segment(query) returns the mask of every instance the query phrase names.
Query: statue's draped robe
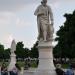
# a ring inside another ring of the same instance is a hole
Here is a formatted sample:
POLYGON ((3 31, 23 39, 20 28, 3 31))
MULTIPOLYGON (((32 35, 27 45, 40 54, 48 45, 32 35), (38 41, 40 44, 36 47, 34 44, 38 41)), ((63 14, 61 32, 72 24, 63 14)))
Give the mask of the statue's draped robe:
POLYGON ((47 40, 50 39, 50 37, 52 36, 52 32, 53 32, 53 25, 50 25, 51 24, 51 20, 53 20, 53 14, 52 14, 51 8, 49 6, 44 7, 43 5, 38 6, 38 8, 36 9, 35 13, 33 14, 37 16, 38 33, 39 33, 38 39, 40 39, 40 38, 45 39, 43 38, 43 32, 45 30, 47 31, 47 35, 46 38, 47 40), (41 14, 43 13, 44 15, 40 15, 41 14), (40 16, 39 16, 40 15, 40 16))

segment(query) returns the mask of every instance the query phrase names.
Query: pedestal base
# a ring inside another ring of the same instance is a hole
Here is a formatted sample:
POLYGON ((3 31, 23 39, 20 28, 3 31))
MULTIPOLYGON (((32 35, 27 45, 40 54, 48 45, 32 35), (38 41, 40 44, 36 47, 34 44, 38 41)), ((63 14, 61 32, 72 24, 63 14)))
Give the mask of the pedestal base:
POLYGON ((38 67, 36 71, 37 72, 33 74, 35 75, 56 75, 55 68, 53 62, 53 52, 52 54, 53 48, 51 40, 50 42, 41 42, 38 44, 39 56, 39 63, 38 67))
POLYGON ((13 52, 13 55, 12 53, 10 57, 11 57, 10 63, 8 67, 8 71, 10 71, 15 67, 16 61, 16 56, 13 52))
POLYGON ((55 71, 54 70, 50 71, 52 70, 38 70, 38 72, 37 70, 35 74, 34 72, 34 75, 56 75, 55 71))

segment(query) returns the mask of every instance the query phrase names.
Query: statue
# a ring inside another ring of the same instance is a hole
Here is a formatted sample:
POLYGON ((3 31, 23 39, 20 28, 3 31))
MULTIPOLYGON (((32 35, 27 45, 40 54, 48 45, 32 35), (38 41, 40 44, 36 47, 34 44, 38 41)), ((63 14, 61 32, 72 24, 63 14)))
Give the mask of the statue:
POLYGON ((10 59, 10 63, 8 67, 8 71, 13 71, 11 70, 15 67, 16 61, 16 54, 15 53, 16 49, 16 45, 15 40, 12 40, 11 46, 11 50, 10 53, 11 51, 10 59))
POLYGON ((54 30, 53 27, 53 14, 51 9, 50 6, 47 5, 47 0, 42 0, 41 3, 42 4, 38 6, 34 13, 35 16, 37 16, 37 22, 38 28, 38 32, 39 36, 38 34, 38 40, 41 41, 50 41, 52 39, 54 30))
POLYGON ((55 70, 55 68, 53 62, 53 53, 52 55, 53 49, 53 44, 52 46, 53 38, 53 34, 54 30, 53 25, 53 14, 51 9, 50 6, 47 5, 47 0, 42 0, 41 3, 42 4, 38 6, 34 13, 35 16, 37 16, 37 20, 38 30, 38 35, 39 33, 38 38, 38 42, 39 40, 38 44, 37 49, 38 47, 39 55, 39 61, 38 68, 36 70, 34 75, 56 75, 55 70))
POLYGON ((14 53, 16 50, 16 45, 15 40, 13 40, 11 46, 11 53, 14 53))

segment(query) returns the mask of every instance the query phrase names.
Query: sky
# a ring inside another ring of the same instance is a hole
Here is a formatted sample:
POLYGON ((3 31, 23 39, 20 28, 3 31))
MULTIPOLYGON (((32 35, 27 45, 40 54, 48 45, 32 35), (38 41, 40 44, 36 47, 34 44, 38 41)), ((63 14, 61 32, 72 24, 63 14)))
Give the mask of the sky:
MULTIPOLYGON (((37 28, 37 24, 36 15, 35 17, 34 12, 38 5, 40 5, 41 0, 0 0, 0 43, 4 45, 5 48, 10 48, 12 40, 15 39, 16 43, 20 41, 23 41, 25 47, 30 48, 33 46, 33 45, 37 40, 38 33, 37 28)), ((73 0, 48 0, 48 5, 51 6, 54 18, 54 39, 56 36, 56 31, 58 31, 60 26, 64 24, 65 20, 65 17, 63 15, 66 13, 72 13, 75 9, 75 1, 73 0)), ((53 43, 56 44, 56 42, 53 43)))

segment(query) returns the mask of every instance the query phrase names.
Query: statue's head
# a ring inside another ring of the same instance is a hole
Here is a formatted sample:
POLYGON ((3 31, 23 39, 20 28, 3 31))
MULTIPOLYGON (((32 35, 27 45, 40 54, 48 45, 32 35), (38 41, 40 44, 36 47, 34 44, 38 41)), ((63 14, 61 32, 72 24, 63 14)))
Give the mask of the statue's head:
POLYGON ((47 3, 47 0, 43 0, 44 3, 47 3))
POLYGON ((42 5, 44 5, 45 6, 47 2, 47 0, 43 0, 41 1, 42 5))

